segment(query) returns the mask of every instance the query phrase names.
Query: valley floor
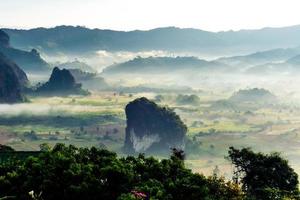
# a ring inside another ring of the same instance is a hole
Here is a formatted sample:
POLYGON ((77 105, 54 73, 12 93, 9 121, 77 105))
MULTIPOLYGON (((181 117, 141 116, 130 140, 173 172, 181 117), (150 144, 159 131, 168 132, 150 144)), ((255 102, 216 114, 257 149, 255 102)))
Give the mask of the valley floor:
MULTIPOLYGON (((226 96, 217 96, 213 94, 204 92, 197 94, 200 98, 200 103, 196 105, 178 105, 173 99, 172 94, 164 94, 168 100, 157 102, 161 105, 167 105, 174 109, 188 127, 188 138, 193 141, 197 141, 199 145, 198 149, 188 151, 186 165, 194 171, 210 175, 216 167, 227 177, 231 177, 232 167, 226 157, 229 146, 240 147, 252 147, 255 151, 270 152, 274 151, 281 152, 283 157, 287 158, 298 174, 300 173, 300 163, 299 159, 300 153, 300 110, 297 106, 282 104, 275 106, 255 107, 251 105, 237 109, 233 109, 214 107, 216 100, 226 98, 226 96)), ((29 103, 14 105, 0 105, 0 141, 18 150, 39 150, 39 144, 46 143, 53 145, 57 143, 74 144, 78 146, 89 147, 93 146, 102 147, 115 151, 122 155, 122 148, 124 141, 126 121, 124 108, 129 101, 141 96, 146 96, 151 99, 155 99, 156 94, 127 94, 105 93, 96 93, 90 96, 84 97, 79 96, 46 98, 38 97, 31 97, 29 103)))

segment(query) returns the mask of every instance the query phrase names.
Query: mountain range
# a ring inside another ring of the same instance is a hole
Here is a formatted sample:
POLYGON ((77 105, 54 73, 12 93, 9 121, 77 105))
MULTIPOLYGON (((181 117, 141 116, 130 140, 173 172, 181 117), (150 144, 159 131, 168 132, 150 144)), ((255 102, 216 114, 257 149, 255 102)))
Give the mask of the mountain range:
MULTIPOLYGON (((187 56, 179 56, 139 57, 119 63, 108 66, 103 70, 103 74, 138 73, 146 73, 176 72, 184 70, 211 70, 223 72, 233 71, 236 72, 243 72, 255 74, 261 74, 277 72, 298 71, 298 66, 300 62, 300 26, 295 26, 279 28, 267 28, 256 30, 249 30, 218 32, 211 32, 195 29, 184 29, 173 27, 159 28, 146 31, 135 30, 126 32, 124 31, 93 29, 77 26, 59 26, 52 28, 37 28, 28 30, 4 29, 0 33, 0 51, 8 57, 13 60, 26 72, 32 72, 49 70, 49 65, 41 57, 39 52, 49 55, 56 55, 65 54, 85 56, 100 50, 104 50, 112 52, 117 51, 132 51, 165 50, 180 55, 185 52, 187 56), (216 58, 219 55, 234 55, 219 58, 209 61, 188 55, 199 54, 213 54, 216 58)), ((72 69, 80 69, 84 71, 93 71, 92 67, 76 60, 72 62, 63 63, 58 67, 72 69)))
POLYGON ((202 60, 195 57, 149 57, 145 58, 137 57, 133 59, 122 63, 116 64, 109 66, 103 70, 102 74, 107 75, 125 74, 123 73, 132 74, 146 74, 150 73, 153 74, 187 72, 191 72, 191 73, 199 71, 199 70, 204 71, 210 71, 210 72, 223 70, 224 69, 229 69, 229 66, 218 62, 202 60))
POLYGON ((246 73, 256 75, 271 75, 275 73, 281 73, 285 74, 298 73, 300 72, 300 48, 290 48, 288 49, 277 49, 259 52, 242 56, 225 57, 210 61, 205 60, 194 57, 146 57, 148 58, 137 57, 131 60, 121 63, 114 64, 105 68, 102 73, 104 75, 135 74, 150 74, 173 73, 182 74, 186 72, 194 74, 200 72, 205 72, 232 73, 246 73))
POLYGON ((300 25, 288 27, 278 28, 265 28, 257 30, 225 31, 227 32, 210 32, 197 29, 169 27, 153 29, 146 31, 137 30, 125 32, 125 31, 104 30, 100 29, 93 29, 77 26, 59 26, 52 28, 38 28, 27 30, 7 29, 3 29, 11 38, 12 45, 18 48, 27 50, 35 48, 45 53, 54 54, 58 52, 68 54, 75 54, 91 52, 99 50, 116 51, 135 51, 158 50, 163 50, 175 52, 195 52, 208 54, 229 55, 236 55, 279 48, 288 48, 300 46, 300 25))

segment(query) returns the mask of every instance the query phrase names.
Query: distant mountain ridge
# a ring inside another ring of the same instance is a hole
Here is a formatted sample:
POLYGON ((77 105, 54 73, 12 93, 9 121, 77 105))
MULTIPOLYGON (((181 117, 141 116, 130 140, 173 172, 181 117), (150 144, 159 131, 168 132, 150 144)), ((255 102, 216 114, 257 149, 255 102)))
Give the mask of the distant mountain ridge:
POLYGON ((257 30, 243 30, 239 31, 213 32, 205 31, 197 29, 169 27, 153 29, 146 31, 142 31, 138 30, 125 32, 121 31, 94 29, 89 29, 84 27, 64 26, 59 26, 52 28, 38 28, 27 30, 7 29, 3 29, 11 38, 13 45, 19 48, 26 49, 36 48, 46 53, 54 53, 59 52, 71 54, 74 53, 85 53, 91 51, 103 50, 112 51, 130 51, 161 50, 183 52, 218 53, 240 52, 239 54, 261 51, 277 48, 286 48, 300 46, 300 26, 294 26, 279 28, 265 28, 257 30))
POLYGON ((272 62, 281 62, 289 59, 300 54, 300 47, 295 47, 297 48, 282 48, 274 49, 266 51, 261 51, 254 53, 246 55, 235 56, 229 57, 223 57, 216 60, 216 61, 235 66, 242 65, 247 65, 249 66, 254 65, 258 65, 267 63, 272 62))
POLYGON ((139 74, 150 73, 154 74, 167 73, 171 73, 183 71, 186 72, 196 72, 199 70, 206 71, 208 70, 213 71, 226 69, 227 65, 213 61, 208 61, 199 59, 195 57, 149 57, 145 58, 137 57, 133 59, 122 63, 116 64, 109 66, 103 70, 102 74, 108 75, 121 74, 139 74))

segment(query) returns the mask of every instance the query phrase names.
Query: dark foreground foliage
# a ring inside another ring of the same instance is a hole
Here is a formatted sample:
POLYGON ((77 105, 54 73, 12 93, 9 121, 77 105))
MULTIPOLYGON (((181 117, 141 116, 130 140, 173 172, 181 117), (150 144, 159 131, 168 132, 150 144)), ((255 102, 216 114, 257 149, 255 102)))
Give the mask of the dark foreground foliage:
POLYGON ((284 159, 277 153, 268 154, 258 153, 254 153, 251 149, 245 148, 240 150, 230 147, 229 153, 229 157, 232 162, 236 167, 235 174, 236 181, 242 183, 242 189, 250 199, 262 200, 291 199, 299 199, 298 176, 294 171, 288 164, 288 161, 284 159))
POLYGON ((116 154, 106 150, 94 148, 77 148, 73 146, 66 146, 62 144, 58 144, 51 150, 40 153, 38 156, 28 158, 23 161, 13 160, 9 162, 2 163, 0 167, 0 191, 1 197, 8 197, 19 200, 32 199, 57 200, 62 199, 66 200, 71 199, 83 199, 87 200, 92 199, 119 200, 142 199, 180 200, 187 199, 191 200, 195 199, 216 200, 239 200, 244 198, 238 185, 228 182, 221 178, 213 177, 206 178, 202 175, 194 173, 184 167, 184 161, 176 156, 176 154, 169 159, 158 160, 152 157, 147 158, 142 155, 135 157, 118 158, 116 154))
MULTIPOLYGON (((101 199, 110 200, 272 200, 299 200, 298 176, 289 166, 287 161, 283 159, 277 154, 269 154, 255 153, 249 149, 240 149, 230 148, 229 157, 236 168, 236 179, 233 183, 215 175, 208 177, 192 172, 184 166, 185 155, 183 151, 176 149, 171 149, 171 158, 159 160, 152 157, 145 157, 142 153, 137 157, 131 156, 120 158, 114 153, 104 149, 90 148, 77 148, 71 145, 58 144, 52 149, 43 143, 40 151, 30 157, 22 157, 12 156, 10 160, 0 161, 0 199, 37 200, 97 200, 101 199)), ((5 148, 0 153, 20 154, 20 152, 5 148)))

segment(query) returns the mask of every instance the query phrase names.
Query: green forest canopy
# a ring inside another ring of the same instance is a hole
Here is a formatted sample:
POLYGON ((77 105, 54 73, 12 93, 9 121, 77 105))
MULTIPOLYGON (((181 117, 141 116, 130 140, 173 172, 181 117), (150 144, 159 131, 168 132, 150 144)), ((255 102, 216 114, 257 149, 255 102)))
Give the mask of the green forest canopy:
MULTIPOLYGON (((184 166, 184 152, 174 149, 169 159, 159 160, 153 157, 146 157, 142 154, 136 157, 131 156, 123 157, 118 157, 116 153, 94 147, 90 148, 78 148, 71 145, 58 144, 52 149, 44 148, 40 154, 22 160, 15 157, 5 162, 1 162, 0 169, 0 194, 2 199, 42 199, 46 200, 69 199, 86 199, 127 200, 139 199, 164 200, 200 199, 211 200, 230 200, 267 199, 299 199, 298 178, 286 161, 277 154, 266 155, 268 154, 255 153, 249 149, 239 149, 229 148, 229 158, 241 173, 236 181, 227 181, 223 178, 215 175, 208 177, 193 172, 184 166), (261 190, 258 194, 248 179, 251 175, 259 184, 261 190), (266 177, 261 174, 266 172, 266 177)), ((9 152, 13 154, 14 150, 9 152)))

